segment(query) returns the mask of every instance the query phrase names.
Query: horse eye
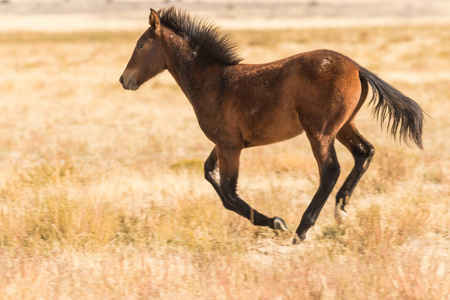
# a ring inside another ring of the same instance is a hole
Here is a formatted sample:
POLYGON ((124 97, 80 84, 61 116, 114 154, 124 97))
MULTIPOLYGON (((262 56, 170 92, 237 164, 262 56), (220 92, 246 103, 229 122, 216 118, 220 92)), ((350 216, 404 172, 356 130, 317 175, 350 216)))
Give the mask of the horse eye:
POLYGON ((144 44, 137 44, 137 48, 141 49, 142 47, 143 49, 144 44))

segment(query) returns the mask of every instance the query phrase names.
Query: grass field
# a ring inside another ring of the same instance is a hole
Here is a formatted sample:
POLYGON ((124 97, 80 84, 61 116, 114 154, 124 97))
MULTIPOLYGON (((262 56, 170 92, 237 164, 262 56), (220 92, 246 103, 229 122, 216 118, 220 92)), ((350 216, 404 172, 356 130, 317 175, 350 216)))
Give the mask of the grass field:
MULTIPOLYGON (((424 151, 403 147, 393 141, 372 117, 370 108, 362 109, 358 118, 359 129, 376 148, 375 159, 353 195, 346 224, 338 228, 334 220, 334 192, 304 244, 291 246, 293 233, 318 184, 317 167, 305 135, 282 143, 243 151, 238 193, 250 204, 267 215, 280 215, 289 224, 287 234, 254 227, 246 220, 224 209, 213 189, 203 178, 202 165, 213 146, 202 134, 190 105, 167 72, 148 83, 135 93, 123 90, 118 81, 140 32, 105 32, 50 34, 38 33, 5 33, 0 35, 0 166, 0 298, 5 299, 211 299, 450 299, 450 285, 450 30, 449 26, 419 26, 397 27, 240 31, 230 32, 248 63, 264 62, 318 48, 329 48, 348 55, 417 101, 428 114, 424 135, 424 151)), ((339 187, 352 167, 353 161, 347 150, 338 144, 337 149, 342 169, 339 187)))

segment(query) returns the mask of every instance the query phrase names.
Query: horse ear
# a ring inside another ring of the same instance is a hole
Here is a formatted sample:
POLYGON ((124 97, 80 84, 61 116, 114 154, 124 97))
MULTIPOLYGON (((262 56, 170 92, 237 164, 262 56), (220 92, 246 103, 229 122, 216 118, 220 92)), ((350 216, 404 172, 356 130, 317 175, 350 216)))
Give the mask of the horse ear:
POLYGON ((158 14, 155 10, 151 9, 150 8, 149 25, 153 28, 151 29, 155 30, 159 29, 160 22, 160 18, 158 14))

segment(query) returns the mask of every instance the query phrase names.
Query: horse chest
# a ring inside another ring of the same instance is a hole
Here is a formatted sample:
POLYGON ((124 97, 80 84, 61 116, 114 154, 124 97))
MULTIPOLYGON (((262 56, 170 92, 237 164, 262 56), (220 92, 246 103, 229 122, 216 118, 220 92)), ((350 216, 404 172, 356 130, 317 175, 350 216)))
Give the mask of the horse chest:
POLYGON ((197 118, 199 126, 207 137, 209 139, 216 144, 222 140, 227 139, 236 138, 232 137, 234 132, 236 132, 237 126, 237 122, 233 118, 228 115, 222 110, 216 109, 212 109, 212 107, 198 107, 194 108, 197 118))

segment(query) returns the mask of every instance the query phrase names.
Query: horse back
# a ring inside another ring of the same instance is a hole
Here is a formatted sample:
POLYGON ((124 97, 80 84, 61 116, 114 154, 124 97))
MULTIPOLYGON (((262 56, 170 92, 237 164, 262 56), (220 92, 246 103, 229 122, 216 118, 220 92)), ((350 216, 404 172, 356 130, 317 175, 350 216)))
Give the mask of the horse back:
POLYGON ((291 138, 303 132, 305 124, 307 126, 318 118, 324 119, 330 113, 342 113, 346 110, 355 108, 361 93, 358 72, 358 65, 348 58, 338 53, 327 50, 317 50, 296 55, 280 60, 264 64, 240 64, 230 67, 224 72, 223 89, 223 108, 232 115, 247 146, 253 146, 271 143, 291 138), (344 99, 349 97, 353 100, 346 103, 344 99), (347 91, 350 86, 352 91, 347 91))

